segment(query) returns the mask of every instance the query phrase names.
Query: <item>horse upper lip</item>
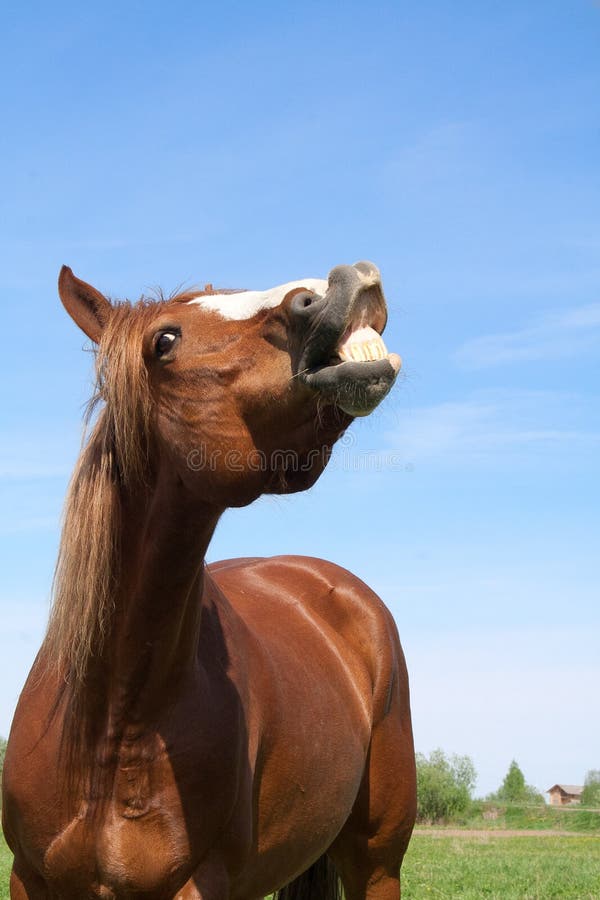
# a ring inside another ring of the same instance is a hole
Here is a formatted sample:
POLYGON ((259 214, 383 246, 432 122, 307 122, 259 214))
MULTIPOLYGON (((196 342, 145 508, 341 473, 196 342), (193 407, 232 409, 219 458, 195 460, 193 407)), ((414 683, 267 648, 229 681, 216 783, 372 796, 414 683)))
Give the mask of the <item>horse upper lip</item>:
POLYGON ((334 327, 327 322, 327 307, 323 311, 321 321, 317 322, 313 334, 308 337, 305 347, 306 369, 319 368, 327 364, 333 364, 348 360, 367 361, 384 358, 388 353, 381 336, 386 324, 387 311, 383 297, 380 293, 378 298, 361 298, 350 308, 348 316, 337 321, 334 327))
POLYGON ((378 275, 367 278, 353 266, 335 268, 330 275, 327 291, 323 297, 316 296, 311 304, 306 305, 301 298, 296 307, 292 307, 300 329, 300 351, 297 360, 297 372, 314 370, 345 355, 339 353, 340 347, 350 351, 348 358, 358 360, 380 359, 387 353, 380 336, 386 326, 387 310, 378 275), (362 354, 355 345, 360 343, 369 344, 362 354))

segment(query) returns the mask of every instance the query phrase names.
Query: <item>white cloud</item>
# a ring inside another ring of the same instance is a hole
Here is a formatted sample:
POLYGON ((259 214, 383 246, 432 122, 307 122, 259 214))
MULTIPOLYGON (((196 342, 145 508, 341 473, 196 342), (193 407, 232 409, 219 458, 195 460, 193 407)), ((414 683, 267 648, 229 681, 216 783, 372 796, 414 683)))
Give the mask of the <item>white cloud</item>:
POLYGON ((42 460, 30 459, 19 459, 15 457, 4 456, 0 458, 0 480, 15 481, 60 478, 68 477, 72 467, 61 464, 46 463, 42 460))
POLYGON ((416 185, 422 186, 436 182, 455 179, 466 174, 473 175, 474 149, 477 144, 477 135, 472 123, 460 121, 449 121, 438 125, 420 134, 413 142, 400 149, 396 156, 385 165, 383 171, 384 180, 387 188, 403 185, 414 190, 416 185))
POLYGON ((0 481, 15 481, 59 478, 64 479, 70 476, 82 437, 70 423, 62 432, 54 430, 50 433, 47 427, 35 433, 23 429, 19 430, 3 428, 0 432, 0 481))
POLYGON ((59 515, 20 516, 8 517, 0 523, 0 535, 4 537, 11 535, 26 534, 32 532, 56 532, 60 526, 59 515))
POLYGON ((2 613, 0 620, 0 642, 2 646, 3 677, 0 686, 0 736, 7 737, 15 706, 44 634, 48 614, 49 604, 38 600, 32 601, 21 598, 9 601, 4 598, 0 598, 2 613))
POLYGON ((466 400, 450 401, 406 411, 400 426, 390 437, 396 447, 401 448, 404 458, 415 463, 431 460, 436 460, 451 464, 487 461, 535 455, 538 460, 541 454, 558 456, 600 448, 600 432, 588 430, 584 413, 585 401, 576 395, 547 391, 481 391, 473 393, 466 400))
POLYGON ((564 359, 588 352, 600 346, 600 303, 591 303, 558 313, 545 314, 537 323, 523 329, 482 336, 466 342, 455 354, 456 361, 467 368, 481 368, 513 362, 564 359))

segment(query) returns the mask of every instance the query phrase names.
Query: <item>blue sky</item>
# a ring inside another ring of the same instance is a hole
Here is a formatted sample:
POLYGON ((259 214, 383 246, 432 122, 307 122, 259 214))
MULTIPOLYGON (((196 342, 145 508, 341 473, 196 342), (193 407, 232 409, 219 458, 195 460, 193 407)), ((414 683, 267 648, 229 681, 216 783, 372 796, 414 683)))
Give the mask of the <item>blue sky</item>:
POLYGON ((600 2, 409 3, 198 4, 180 3, 7 4, 2 12, 0 286, 4 326, 0 463, 2 581, 0 587, 0 733, 7 734, 16 698, 44 630, 64 489, 78 450, 82 408, 91 386, 91 355, 57 300, 56 277, 63 262, 111 296, 135 298, 148 289, 211 281, 222 286, 266 287, 304 276, 322 277, 336 264, 372 258, 381 268, 391 312, 386 342, 405 359, 402 377, 391 398, 368 420, 357 422, 318 485, 304 496, 267 499, 224 515, 209 557, 302 551, 348 565, 381 593, 396 617, 410 666, 416 748, 472 754, 483 794, 497 787, 514 756, 532 784, 579 783, 600 761, 599 465, 600 253, 600 2))

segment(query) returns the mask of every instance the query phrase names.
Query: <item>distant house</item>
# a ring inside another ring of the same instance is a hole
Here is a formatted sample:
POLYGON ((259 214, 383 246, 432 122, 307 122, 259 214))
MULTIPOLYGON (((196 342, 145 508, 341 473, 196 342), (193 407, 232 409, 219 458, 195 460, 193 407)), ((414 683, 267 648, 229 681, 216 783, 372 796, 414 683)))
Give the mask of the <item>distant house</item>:
POLYGON ((582 786, 560 784, 556 784, 546 791, 549 795, 551 805, 560 806, 564 806, 579 803, 583 789, 582 786))

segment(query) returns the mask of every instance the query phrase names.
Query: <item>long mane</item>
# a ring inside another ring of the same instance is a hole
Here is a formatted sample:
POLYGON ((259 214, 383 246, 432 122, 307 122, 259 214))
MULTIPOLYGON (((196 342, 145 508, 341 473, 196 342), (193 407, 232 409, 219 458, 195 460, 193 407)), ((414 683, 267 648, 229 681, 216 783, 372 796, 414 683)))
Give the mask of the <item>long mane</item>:
POLYGON ((169 297, 143 298, 135 304, 124 302, 115 304, 95 356, 95 386, 85 417, 87 435, 70 483, 64 508, 62 531, 53 585, 53 599, 44 648, 47 661, 73 689, 85 683, 91 661, 102 656, 110 628, 119 576, 122 492, 134 490, 145 483, 148 469, 152 401, 142 347, 143 333, 149 322, 168 303, 181 303, 212 292, 212 286, 206 289, 181 292, 169 297))
POLYGON ((116 759, 109 732, 108 681, 110 674, 111 633, 119 597, 123 502, 127 492, 138 490, 147 477, 152 404, 142 342, 144 329, 157 310, 157 303, 116 304, 95 355, 96 386, 86 412, 87 435, 68 489, 63 516, 63 525, 53 585, 53 600, 46 636, 39 658, 40 676, 47 672, 57 678, 59 689, 52 715, 60 713, 63 778, 73 814, 77 813, 79 795, 87 797, 89 814, 93 814, 106 794, 116 759), (98 766, 98 757, 105 760, 105 766, 98 766))
POLYGON ((97 350, 95 391, 87 409, 86 420, 87 425, 101 403, 102 407, 86 439, 70 483, 64 510, 62 532, 53 586, 53 601, 45 643, 46 659, 75 690, 86 682, 90 661, 102 657, 110 626, 119 576, 122 495, 124 490, 133 488, 144 480, 148 459, 151 401, 147 373, 142 354, 142 332, 150 315, 156 315, 156 306, 142 301, 134 306, 126 302, 116 306, 97 350))
POLYGON ((149 489, 153 403, 143 351, 143 334, 150 323, 167 304, 187 301, 209 291, 194 291, 163 298, 113 304, 113 311, 95 353, 95 390, 86 410, 86 437, 68 489, 63 515, 63 524, 53 585, 53 600, 46 634, 36 668, 40 678, 47 673, 57 679, 59 687, 53 714, 60 714, 63 757, 68 796, 74 804, 83 791, 93 811, 106 792, 119 735, 109 723, 108 690, 111 675, 112 631, 120 602, 121 560, 124 502, 135 493, 149 489), (104 759, 103 767, 97 764, 98 758, 104 759))

